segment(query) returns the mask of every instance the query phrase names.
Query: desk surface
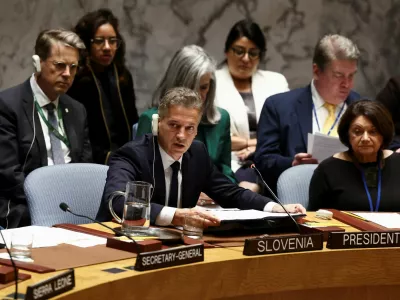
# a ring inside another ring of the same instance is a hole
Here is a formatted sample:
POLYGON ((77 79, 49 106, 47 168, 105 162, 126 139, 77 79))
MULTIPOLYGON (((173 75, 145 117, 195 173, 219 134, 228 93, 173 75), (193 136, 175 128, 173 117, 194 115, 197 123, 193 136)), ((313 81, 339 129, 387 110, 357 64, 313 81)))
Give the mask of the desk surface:
MULTIPOLYGON (((55 298, 56 299, 112 299, 117 296, 117 300, 138 298, 149 299, 185 299, 189 298, 198 299, 224 298, 235 299, 303 299, 397 299, 400 292, 400 249, 392 248, 371 249, 337 250, 324 249, 319 251, 246 257, 242 255, 242 247, 205 249, 205 262, 145 272, 129 271, 117 274, 107 273, 101 270, 109 268, 123 268, 134 265, 136 259, 130 259, 78 268, 75 269, 76 288, 55 298)), ((19 291, 24 292, 28 286, 62 272, 42 274, 31 273, 33 278, 19 284, 19 291)), ((0 291, 0 298, 13 293, 14 285, 0 291)), ((99 229, 98 225, 91 224, 83 226, 99 229)), ((353 231, 351 227, 343 227, 348 231, 353 231)), ((313 218, 313 213, 309 213, 308 219, 313 218)))

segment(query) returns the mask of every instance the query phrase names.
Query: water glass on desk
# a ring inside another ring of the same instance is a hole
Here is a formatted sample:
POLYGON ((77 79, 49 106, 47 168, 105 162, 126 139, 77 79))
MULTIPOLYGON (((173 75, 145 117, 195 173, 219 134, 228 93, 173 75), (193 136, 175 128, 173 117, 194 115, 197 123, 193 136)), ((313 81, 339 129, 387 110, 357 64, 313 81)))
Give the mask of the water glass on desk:
POLYGON ((147 230, 149 229, 150 221, 150 202, 152 187, 150 183, 139 181, 135 181, 131 182, 127 182, 125 192, 117 191, 111 195, 109 203, 109 208, 112 215, 122 225, 122 229, 126 234, 139 236, 146 235, 147 230), (112 207, 112 202, 115 196, 118 195, 124 196, 124 206, 122 219, 115 213, 112 207))
POLYGON ((187 238, 196 239, 202 239, 203 235, 204 223, 204 219, 202 216, 195 214, 188 214, 184 217, 183 232, 183 240, 186 236, 187 238))
POLYGON ((12 257, 21 260, 30 260, 32 256, 32 252, 33 236, 31 233, 16 232, 11 235, 11 243, 10 252, 12 257))

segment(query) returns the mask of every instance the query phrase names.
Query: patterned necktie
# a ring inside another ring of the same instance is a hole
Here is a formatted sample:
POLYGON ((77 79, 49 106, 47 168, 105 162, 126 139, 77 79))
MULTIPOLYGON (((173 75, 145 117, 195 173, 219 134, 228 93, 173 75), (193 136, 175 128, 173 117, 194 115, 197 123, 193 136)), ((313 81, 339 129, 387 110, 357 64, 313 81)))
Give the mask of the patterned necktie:
POLYGON ((172 165, 171 163, 171 167, 173 171, 170 186, 170 190, 169 197, 168 206, 173 207, 177 207, 178 193, 178 174, 180 169, 180 165, 179 161, 175 161, 172 165))
MULTIPOLYGON (((50 138, 51 148, 53 158, 53 162, 55 165, 58 164, 64 164, 65 162, 64 155, 61 146, 61 142, 49 128, 49 134, 50 138)), ((48 112, 48 119, 49 123, 53 126, 54 129, 58 130, 59 128, 57 119, 55 113, 55 106, 53 103, 49 103, 49 104, 45 106, 48 112)))
POLYGON ((337 131, 337 123, 336 123, 334 128, 331 129, 331 128, 335 122, 336 118, 336 113, 335 115, 336 109, 336 105, 325 103, 324 106, 328 111, 328 116, 326 119, 324 124, 322 133, 327 134, 328 134, 330 130, 331 130, 330 134, 328 135, 333 136, 338 136, 337 131))

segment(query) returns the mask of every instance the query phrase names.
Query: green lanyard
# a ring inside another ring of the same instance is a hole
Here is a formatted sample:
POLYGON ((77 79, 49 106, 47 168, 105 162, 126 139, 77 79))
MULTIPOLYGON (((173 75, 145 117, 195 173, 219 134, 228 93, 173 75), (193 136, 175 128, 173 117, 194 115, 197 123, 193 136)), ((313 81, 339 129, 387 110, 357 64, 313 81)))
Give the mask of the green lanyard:
MULTIPOLYGON (((35 105, 36 109, 39 113, 42 119, 45 123, 49 130, 50 131, 60 140, 69 148, 70 148, 70 144, 66 136, 64 136, 56 129, 52 126, 46 118, 43 112, 43 110, 40 106, 36 100, 36 96, 35 98, 35 105)), ((57 109, 59 122, 63 123, 62 114, 59 104, 57 109)))

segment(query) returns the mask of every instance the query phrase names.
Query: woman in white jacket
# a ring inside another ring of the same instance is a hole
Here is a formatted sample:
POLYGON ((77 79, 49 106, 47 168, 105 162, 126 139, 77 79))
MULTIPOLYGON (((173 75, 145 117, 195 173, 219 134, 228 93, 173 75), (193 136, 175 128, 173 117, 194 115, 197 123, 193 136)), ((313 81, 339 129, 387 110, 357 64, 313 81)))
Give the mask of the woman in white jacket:
POLYGON ((236 177, 242 186, 246 187, 254 191, 258 191, 257 178, 255 172, 246 165, 242 166, 245 161, 250 160, 255 150, 257 142, 256 135, 258 120, 265 100, 270 96, 279 93, 288 91, 288 84, 286 79, 282 74, 274 72, 258 70, 258 66, 260 62, 264 57, 266 52, 266 42, 263 34, 258 24, 249 20, 241 20, 232 27, 227 37, 225 44, 225 55, 226 59, 222 64, 221 69, 216 72, 216 96, 215 101, 216 105, 228 111, 230 115, 231 125, 232 163, 232 170, 236 172, 236 177))

